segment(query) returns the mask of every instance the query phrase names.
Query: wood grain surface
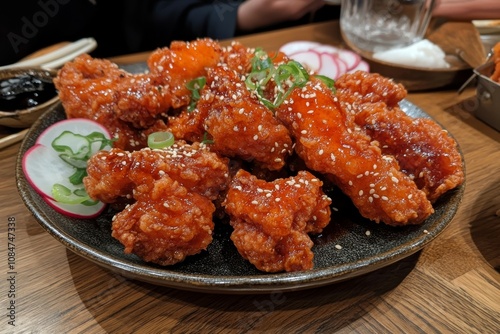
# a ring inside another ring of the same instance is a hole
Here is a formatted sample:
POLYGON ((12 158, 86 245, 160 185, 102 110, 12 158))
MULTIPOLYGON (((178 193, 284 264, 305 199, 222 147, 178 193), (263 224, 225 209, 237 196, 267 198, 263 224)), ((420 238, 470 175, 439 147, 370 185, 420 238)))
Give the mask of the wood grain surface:
MULTIPOLYGON (((401 261, 366 275, 324 287, 285 293, 278 292, 259 295, 218 295, 182 291, 126 279, 70 252, 43 229, 31 215, 17 193, 15 175, 16 156, 19 143, 0 150, 0 246, 0 285, 0 333, 500 333, 500 327, 500 133, 473 117, 475 89, 469 89, 459 96, 454 89, 443 88, 437 90, 409 94, 408 99, 432 116, 455 136, 465 156, 467 181, 463 201, 452 223, 430 244, 421 251, 401 261), (9 268, 9 260, 14 260, 14 268, 9 268), (14 316, 14 327, 8 322, 14 316), (8 310, 14 301, 14 311, 8 310), (8 235, 8 227, 15 228, 8 235)), ((341 43, 337 22, 330 22, 240 38, 247 46, 261 46, 266 49, 275 49, 287 41, 302 39, 335 44, 341 43)), ((122 63, 143 61, 148 54, 141 54, 115 58, 122 63)), ((0 129, 0 133, 9 134, 10 129, 0 129)))

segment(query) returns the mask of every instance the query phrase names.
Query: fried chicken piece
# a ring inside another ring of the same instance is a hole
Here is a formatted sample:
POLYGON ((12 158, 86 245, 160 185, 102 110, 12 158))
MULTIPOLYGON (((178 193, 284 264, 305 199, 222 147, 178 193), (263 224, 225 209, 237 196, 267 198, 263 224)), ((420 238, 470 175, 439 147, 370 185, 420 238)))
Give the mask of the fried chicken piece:
MULTIPOLYGON (((117 65, 107 60, 95 59, 85 54, 64 65, 54 80, 55 85, 59 93, 59 97, 63 105, 68 118, 84 118, 91 119, 101 124, 109 130, 112 136, 116 139, 114 146, 125 149, 131 149, 144 146, 147 138, 142 135, 134 128, 133 124, 124 121, 119 118, 118 105, 121 95, 117 91, 118 86, 123 88, 125 80, 128 84, 134 76, 119 69, 117 65)), ((125 107, 127 103, 123 102, 121 107, 125 107)))
POLYGON ((249 57, 241 49, 235 47, 235 57, 230 57, 227 52, 223 54, 223 59, 230 59, 231 67, 223 63, 207 70, 206 86, 201 93, 201 97, 193 111, 184 111, 178 116, 170 117, 167 125, 167 130, 173 133, 176 138, 181 138, 188 141, 203 141, 207 135, 212 142, 211 146, 212 150, 224 156, 241 158, 247 161, 252 161, 267 169, 276 170, 283 168, 287 157, 292 153, 292 141, 287 129, 274 117, 271 111, 259 103, 257 99, 247 90, 241 73, 242 69, 248 67, 249 57))
POLYGON ((429 119, 420 118, 416 119, 407 115, 398 107, 397 98, 402 97, 401 86, 379 75, 359 72, 354 74, 341 77, 336 83, 337 95, 343 106, 355 114, 355 123, 365 129, 371 138, 379 143, 383 154, 394 156, 398 162, 402 171, 415 181, 419 189, 423 190, 431 202, 435 202, 441 195, 461 184, 464 179, 461 157, 454 139, 436 123, 429 119), (384 96, 380 96, 379 91, 389 92, 384 96), (376 103, 374 96, 379 96, 381 101, 376 103), (369 103, 363 96, 371 96, 369 103))
POLYGON ((116 215, 112 223, 113 236, 124 245, 126 253, 133 252, 145 260, 164 265, 170 265, 183 260, 186 256, 198 253, 211 242, 213 227, 212 216, 216 208, 212 202, 228 186, 230 179, 227 159, 219 157, 202 144, 196 143, 190 145, 183 142, 179 142, 165 149, 152 150, 148 148, 131 152, 115 149, 99 152, 88 161, 88 176, 84 178, 84 184, 89 196, 107 203, 114 203, 124 198, 136 200, 116 215))
POLYGON ((122 211, 114 216, 112 224, 112 236, 121 242, 125 246, 124 253, 133 253, 141 257, 144 261, 156 263, 162 265, 171 265, 182 261, 188 256, 198 254, 211 243, 214 225, 212 219, 212 215, 215 210, 213 203, 207 198, 189 190, 166 175, 152 183, 146 192, 136 191, 135 196, 137 201, 127 207, 122 211))
POLYGON ((407 92, 403 85, 394 82, 390 79, 376 73, 369 73, 362 71, 356 71, 356 72, 346 74, 338 78, 335 82, 335 86, 339 93, 341 92, 341 101, 346 108, 358 104, 384 102, 389 108, 398 106, 399 102, 407 96, 407 92))
POLYGON ((311 249, 313 243, 307 233, 320 233, 330 220, 330 207, 331 201, 321 190, 322 182, 308 172, 300 171, 297 176, 268 182, 259 179, 244 170, 239 170, 233 179, 223 205, 230 217, 230 223, 234 229, 231 238, 240 254, 260 270, 270 272, 307 270, 313 268, 313 253, 311 249))
POLYGON ((228 159, 220 157, 209 150, 208 146, 198 143, 188 144, 178 140, 174 145, 163 149, 152 150, 147 148, 137 151, 129 152, 114 148, 109 151, 100 151, 88 161, 87 171, 88 175, 84 180, 84 184, 89 196, 107 203, 112 203, 120 197, 134 197, 134 191, 139 190, 144 193, 151 189, 155 180, 160 179, 166 175, 190 190, 206 197, 211 200, 215 200, 222 191, 226 189, 230 181, 228 165, 228 159))
POLYGON ((223 66, 218 66, 209 71, 208 83, 209 81, 212 93, 198 103, 198 110, 209 110, 205 123, 206 129, 213 141, 212 149, 225 156, 232 157, 238 157, 248 161, 253 161, 270 170, 280 170, 285 164, 286 158, 292 154, 292 141, 288 130, 274 116, 271 111, 256 100, 246 88, 239 75, 235 72, 223 66))
POLYGON ((363 216, 376 222, 383 222, 390 225, 418 224, 433 213, 433 209, 424 192, 418 189, 415 183, 406 175, 400 171, 397 161, 392 157, 383 155, 379 147, 354 122, 353 116, 347 108, 342 108, 335 94, 319 80, 313 78, 302 88, 293 90, 287 101, 278 108, 276 115, 289 129, 296 141, 296 152, 304 161, 308 168, 323 174, 330 179, 349 197, 363 216))
POLYGON ((199 77, 206 75, 206 69, 213 67, 218 63, 221 57, 222 50, 220 44, 213 40, 206 38, 189 42, 173 41, 169 48, 161 48, 154 51, 150 56, 147 61, 151 77, 154 82, 158 84, 168 86, 168 90, 172 93, 172 108, 178 108, 188 105, 191 99, 191 93, 186 87, 186 83, 199 77))
POLYGON ((117 140, 114 146, 129 150, 145 147, 147 136, 142 131, 152 126, 161 118, 165 116, 171 108, 178 108, 188 104, 191 98, 191 93, 186 87, 186 83, 206 73, 206 68, 214 66, 219 61, 221 51, 218 42, 207 39, 187 43, 183 42, 173 42, 170 49, 166 48, 159 49, 152 53, 147 62, 151 73, 132 74, 119 69, 117 65, 107 60, 99 59, 94 59, 88 55, 79 56, 73 61, 65 64, 54 81, 68 118, 81 117, 95 120, 105 126, 117 140))
POLYGON ((380 143, 383 154, 394 156, 398 162, 402 171, 414 180, 418 188, 424 191, 431 202, 435 202, 441 195, 463 183, 464 179, 462 160, 455 141, 446 131, 432 120, 423 118, 415 119, 411 118, 398 108, 389 109, 383 104, 365 105, 361 111, 356 114, 356 123, 364 127, 372 138, 380 143))

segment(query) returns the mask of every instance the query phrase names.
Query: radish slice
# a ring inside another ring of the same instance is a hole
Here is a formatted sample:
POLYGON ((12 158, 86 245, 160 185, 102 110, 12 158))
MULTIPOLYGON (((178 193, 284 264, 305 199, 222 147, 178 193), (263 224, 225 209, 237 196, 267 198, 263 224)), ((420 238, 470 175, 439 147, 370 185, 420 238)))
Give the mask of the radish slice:
POLYGON ((74 218, 85 219, 94 218, 98 216, 102 213, 106 206, 104 203, 100 202, 94 205, 90 206, 79 204, 66 204, 54 201, 54 200, 43 196, 44 201, 50 206, 58 212, 67 216, 74 218))
POLYGON ((338 70, 340 75, 345 73, 348 71, 348 67, 346 63, 337 55, 333 56, 333 57, 335 60, 339 70, 338 70))
POLYGON ((369 65, 356 53, 350 50, 340 48, 330 45, 322 44, 310 41, 297 41, 290 42, 282 46, 280 50, 290 58, 301 63, 306 67, 318 74, 324 75, 333 79, 338 79, 341 75, 358 70, 369 71, 369 65), (316 52, 317 56, 312 55, 316 52), (317 65, 318 58, 320 63, 317 65))
POLYGON ((49 147, 40 144, 36 144, 24 154, 22 161, 22 168, 27 180, 34 189, 40 194, 53 200, 52 189, 54 184, 62 184, 74 191, 78 188, 68 181, 70 176, 74 173, 74 169, 72 168, 60 158, 56 151, 49 147))
POLYGON ((336 54, 343 50, 334 46, 322 44, 319 45, 314 47, 311 49, 319 53, 323 53, 336 54))
POLYGON ((343 49, 339 53, 339 58, 343 60, 346 63, 348 71, 354 68, 360 63, 361 59, 361 57, 356 53, 352 51, 343 49))
POLYGON ((22 168, 28 182, 52 207, 62 213, 79 217, 92 217, 101 210, 104 204, 99 202, 89 205, 83 205, 92 202, 86 192, 82 181, 86 173, 87 160, 101 149, 107 150, 111 149, 109 132, 101 125, 91 120, 85 119, 68 119, 54 124, 43 131, 37 139, 36 144, 26 152, 22 159, 22 168))
POLYGON ((321 45, 320 43, 309 41, 294 41, 285 44, 278 50, 289 56, 299 52, 311 50, 313 47, 321 45))
POLYGON ((319 71, 321 63, 320 56, 317 52, 311 51, 303 51, 292 54, 291 57, 292 59, 302 64, 303 66, 312 71, 317 72, 319 71))
POLYGON ((369 72, 370 68, 368 63, 364 61, 360 61, 360 63, 354 68, 350 70, 349 69, 349 73, 351 73, 357 71, 362 71, 369 72))
POLYGON ((339 67, 335 58, 332 54, 325 53, 321 53, 321 66, 319 70, 317 72, 318 74, 326 76, 330 78, 337 78, 339 74, 339 67))

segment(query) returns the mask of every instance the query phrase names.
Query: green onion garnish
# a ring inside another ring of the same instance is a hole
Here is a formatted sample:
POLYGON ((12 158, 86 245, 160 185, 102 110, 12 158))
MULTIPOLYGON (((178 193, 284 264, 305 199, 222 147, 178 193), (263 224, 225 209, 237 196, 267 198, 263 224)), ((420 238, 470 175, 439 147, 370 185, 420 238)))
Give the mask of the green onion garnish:
POLYGON ((174 144, 175 139, 172 133, 167 131, 163 131, 161 132, 157 132, 151 133, 148 137, 148 146, 152 149, 161 149, 167 147, 168 147, 174 144))
POLYGON ((54 184, 52 188, 52 195, 57 202, 68 204, 81 204, 87 201, 91 199, 86 192, 84 188, 74 190, 73 192, 67 187, 61 184, 54 184))
MULTIPOLYGON (((294 89, 304 87, 309 80, 309 75, 303 66, 296 61, 292 60, 285 64, 275 66, 267 53, 257 48, 251 61, 251 71, 247 76, 245 80, 246 87, 254 93, 262 104, 272 110, 278 108, 294 89), (265 96, 265 91, 267 86, 270 81, 274 81, 276 88, 276 92, 272 100, 265 96)), ((315 77, 322 81, 335 93, 334 80, 322 75, 315 75, 315 77)))
POLYGON ((199 77, 190 81, 186 84, 186 88, 191 91, 191 100, 189 105, 187 109, 190 112, 194 110, 201 96, 201 91, 205 85, 206 83, 206 78, 204 77, 199 77))

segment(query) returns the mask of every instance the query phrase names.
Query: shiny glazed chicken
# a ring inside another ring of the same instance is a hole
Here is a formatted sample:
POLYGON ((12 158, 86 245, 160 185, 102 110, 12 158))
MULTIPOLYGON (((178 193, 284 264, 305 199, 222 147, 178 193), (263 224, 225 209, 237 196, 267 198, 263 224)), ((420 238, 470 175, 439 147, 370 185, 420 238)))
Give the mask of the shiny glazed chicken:
POLYGON ((149 71, 138 74, 127 73, 111 62, 84 55, 67 64, 60 70, 55 83, 68 118, 81 117, 95 120, 107 127, 115 138, 115 148, 109 152, 100 152, 89 161, 85 186, 90 196, 107 203, 127 203, 126 207, 116 215, 112 225, 112 235, 123 244, 126 252, 137 254, 144 260, 164 265, 177 263, 206 249, 211 242, 215 216, 226 218, 233 230, 231 237, 238 252, 260 270, 268 272, 309 270, 315 266, 310 234, 319 234, 331 222, 329 205, 333 203, 322 188, 324 183, 333 184, 348 196, 364 217, 375 222, 398 226, 421 223, 434 212, 433 203, 443 194, 461 184, 464 178, 461 158, 455 141, 438 125, 430 119, 413 119, 400 110, 398 104, 406 95, 405 88, 377 74, 358 72, 344 75, 336 81, 309 72, 301 65, 281 54, 246 47, 238 43, 225 47, 209 38, 190 42, 174 42, 170 47, 154 50, 147 62, 149 71), (174 133, 177 142, 171 148, 147 149, 147 137, 158 130, 174 133))

